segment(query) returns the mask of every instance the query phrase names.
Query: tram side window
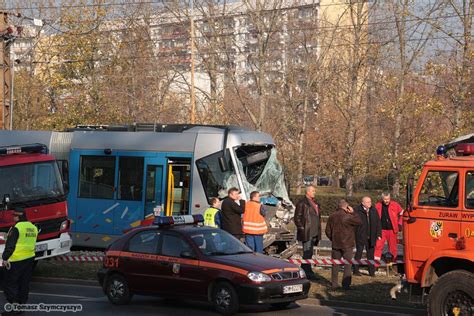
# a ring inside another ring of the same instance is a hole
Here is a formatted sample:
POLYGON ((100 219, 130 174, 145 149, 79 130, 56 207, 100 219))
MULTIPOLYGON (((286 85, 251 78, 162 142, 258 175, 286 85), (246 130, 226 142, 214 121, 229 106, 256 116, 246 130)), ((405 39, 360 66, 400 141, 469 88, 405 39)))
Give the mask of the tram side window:
POLYGON ((420 206, 456 207, 458 206, 459 198, 459 180, 458 173, 453 171, 429 171, 426 176, 418 198, 420 206))
POLYGON ((215 197, 224 198, 227 194, 227 190, 233 187, 238 187, 237 178, 229 155, 227 155, 228 159, 227 164, 229 166, 229 170, 224 172, 221 169, 219 163, 219 158, 223 156, 221 151, 205 157, 196 161, 196 163, 204 189, 208 198, 215 197))
POLYGON ((474 209, 474 171, 468 171, 466 175, 466 191, 465 189, 466 195, 466 203, 465 203, 467 208, 474 209))
POLYGON ((115 178, 115 157, 106 156, 81 156, 80 161, 79 197, 82 198, 109 199, 113 199, 115 178))
POLYGON ((119 182, 118 199, 123 200, 139 201, 142 200, 143 183, 144 169, 144 157, 119 157, 119 182))

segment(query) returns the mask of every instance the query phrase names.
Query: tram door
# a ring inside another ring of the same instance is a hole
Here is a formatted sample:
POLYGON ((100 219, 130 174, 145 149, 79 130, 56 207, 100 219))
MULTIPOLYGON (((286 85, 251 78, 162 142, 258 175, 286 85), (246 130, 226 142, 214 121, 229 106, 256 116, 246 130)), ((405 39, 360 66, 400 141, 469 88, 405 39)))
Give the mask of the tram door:
POLYGON ((164 215, 165 211, 165 192, 163 184, 164 176, 166 165, 166 160, 157 158, 146 158, 146 181, 145 204, 145 218, 155 213, 155 212, 160 215, 164 215))
POLYGON ((182 159, 178 160, 172 159, 174 160, 168 160, 167 195, 166 216, 177 215, 184 215, 190 213, 190 195, 191 173, 191 161, 188 159, 182 159))

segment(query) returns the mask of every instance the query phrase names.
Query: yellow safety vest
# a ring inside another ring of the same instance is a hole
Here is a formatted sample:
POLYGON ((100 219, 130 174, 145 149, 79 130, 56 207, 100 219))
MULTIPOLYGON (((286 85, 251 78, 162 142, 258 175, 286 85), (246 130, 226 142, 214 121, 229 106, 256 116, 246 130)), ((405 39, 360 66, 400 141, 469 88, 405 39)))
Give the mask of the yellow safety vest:
POLYGON ((211 207, 207 209, 204 214, 204 225, 207 226, 211 227, 218 228, 217 224, 215 222, 215 216, 219 210, 213 207, 211 207))
POLYGON ((12 262, 20 261, 31 258, 35 256, 35 250, 36 240, 38 235, 38 231, 37 227, 30 222, 18 222, 15 226, 19 232, 19 236, 13 254, 10 256, 9 261, 12 262))

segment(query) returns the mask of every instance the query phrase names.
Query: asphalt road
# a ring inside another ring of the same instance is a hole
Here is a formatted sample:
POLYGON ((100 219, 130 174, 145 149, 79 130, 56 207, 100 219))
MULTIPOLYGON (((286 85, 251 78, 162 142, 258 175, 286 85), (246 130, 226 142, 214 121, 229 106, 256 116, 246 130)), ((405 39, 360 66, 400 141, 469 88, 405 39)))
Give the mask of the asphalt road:
MULTIPOLYGON (((142 296, 135 296, 129 306, 113 306, 103 294, 100 288, 95 286, 43 283, 31 283, 29 304, 82 304, 82 311, 75 314, 84 315, 141 315, 200 316, 217 315, 208 304, 198 302, 174 300, 166 300, 158 298, 142 296)), ((242 307, 239 315, 340 315, 412 315, 426 315, 423 311, 407 308, 398 308, 376 305, 352 303, 323 303, 325 306, 319 305, 317 300, 307 299, 292 305, 287 310, 275 310, 268 306, 260 306, 256 307, 248 306, 242 307)), ((60 313, 30 312, 26 315, 49 315, 60 313)), ((3 295, 1 295, 0 303, 3 307, 4 302, 3 295)))

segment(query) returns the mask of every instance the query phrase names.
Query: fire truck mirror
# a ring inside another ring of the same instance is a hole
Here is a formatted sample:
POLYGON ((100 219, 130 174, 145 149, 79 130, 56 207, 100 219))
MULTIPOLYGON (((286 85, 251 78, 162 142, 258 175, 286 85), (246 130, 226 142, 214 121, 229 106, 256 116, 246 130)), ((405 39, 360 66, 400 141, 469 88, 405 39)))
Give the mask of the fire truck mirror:
POLYGON ((8 210, 8 205, 10 202, 10 198, 9 194, 4 194, 2 201, 2 210, 8 210))

